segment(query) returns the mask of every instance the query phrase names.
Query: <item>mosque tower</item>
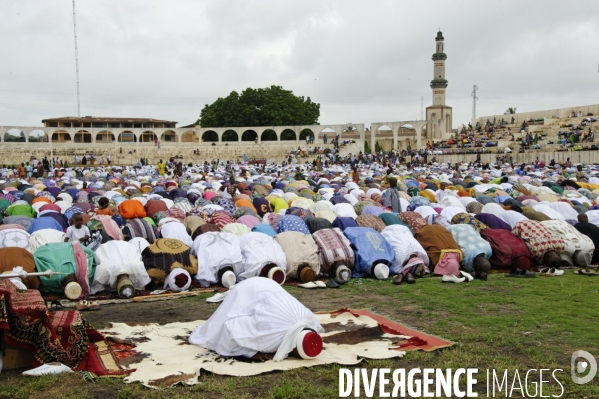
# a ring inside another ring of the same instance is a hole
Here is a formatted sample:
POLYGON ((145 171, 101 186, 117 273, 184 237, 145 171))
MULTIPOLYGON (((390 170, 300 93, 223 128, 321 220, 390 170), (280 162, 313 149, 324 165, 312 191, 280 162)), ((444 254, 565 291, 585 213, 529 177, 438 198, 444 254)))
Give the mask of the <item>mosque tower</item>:
POLYGON ((446 105, 445 100, 446 90, 448 83, 445 77, 445 61, 448 57, 444 52, 444 38, 442 32, 439 30, 435 39, 436 45, 436 51, 432 57, 434 64, 434 74, 433 79, 429 82, 433 93, 433 105, 426 108, 426 120, 441 120, 440 125, 436 124, 427 124, 427 139, 444 139, 446 134, 450 134, 452 127, 452 108, 446 105))

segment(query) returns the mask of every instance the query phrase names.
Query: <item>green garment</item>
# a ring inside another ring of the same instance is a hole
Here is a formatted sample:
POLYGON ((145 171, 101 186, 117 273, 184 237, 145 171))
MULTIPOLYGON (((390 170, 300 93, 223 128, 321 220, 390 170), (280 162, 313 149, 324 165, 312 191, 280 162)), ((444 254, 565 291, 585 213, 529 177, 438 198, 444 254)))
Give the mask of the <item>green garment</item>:
MULTIPOLYGON (((42 272, 49 270, 56 272, 76 273, 76 266, 73 247, 73 244, 69 242, 63 243, 49 243, 38 248, 34 254, 34 259, 37 271, 42 272)), ((44 293, 52 293, 62 295, 64 292, 62 282, 66 275, 55 275, 49 278, 44 276, 40 276, 40 291, 44 293)), ((94 252, 86 247, 82 246, 83 250, 87 256, 89 275, 89 286, 93 282, 95 270, 95 261, 94 252)))
POLYGON ((16 204, 18 205, 13 205, 9 206, 6 210, 6 215, 11 216, 26 216, 32 218, 36 217, 36 213, 32 206, 28 204, 16 204))
POLYGON ((281 198, 274 198, 270 203, 270 204, 273 209, 275 213, 282 209, 288 209, 289 207, 287 203, 281 198))

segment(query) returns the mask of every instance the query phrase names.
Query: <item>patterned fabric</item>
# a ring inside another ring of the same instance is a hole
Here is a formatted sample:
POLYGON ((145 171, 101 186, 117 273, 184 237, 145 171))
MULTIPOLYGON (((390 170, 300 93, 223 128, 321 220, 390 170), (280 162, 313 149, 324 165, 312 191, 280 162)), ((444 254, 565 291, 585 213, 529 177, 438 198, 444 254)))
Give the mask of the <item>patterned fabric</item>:
POLYGON ((481 212, 483 208, 483 204, 477 201, 473 201, 466 205, 466 211, 469 213, 477 214, 481 213, 481 212))
POLYGON ((174 208, 182 211, 184 215, 185 215, 193 209, 193 205, 189 202, 187 198, 183 197, 178 197, 174 200, 174 204, 172 209, 174 208))
POLYGON ((479 233, 488 227, 485 224, 466 213, 460 213, 453 216, 451 222, 453 225, 460 224, 467 224, 472 226, 479 233))
POLYGON ((415 212, 407 211, 408 212, 403 212, 398 215, 399 220, 405 223, 410 227, 414 234, 415 234, 424 226, 428 224, 424 218, 419 214, 415 212))
POLYGON ((157 233, 154 227, 150 226, 146 220, 140 219, 132 219, 127 223, 123 229, 123 235, 125 236, 125 240, 129 241, 131 239, 138 237, 145 238, 151 245, 157 238, 157 233))
POLYGON ((168 238, 160 238, 142 251, 142 260, 146 269, 148 274, 155 284, 163 283, 166 276, 175 268, 182 268, 187 271, 190 275, 195 275, 198 270, 198 265, 197 260, 194 256, 190 254, 190 248, 179 240, 168 238))
POLYGON ((300 217, 293 215, 285 215, 277 222, 276 229, 277 233, 281 233, 289 231, 295 231, 300 232, 304 234, 311 234, 308 228, 304 222, 300 217))
POLYGON ((228 213, 234 214, 235 210, 235 206, 232 200, 227 198, 217 197, 216 198, 213 202, 215 204, 221 206, 224 210, 230 212, 228 213))
POLYGON ((319 255, 321 266, 321 272, 328 273, 332 265, 337 262, 340 262, 349 268, 353 270, 355 259, 354 252, 351 247, 351 243, 343 234, 339 228, 330 228, 328 229, 323 229, 316 232, 312 235, 319 249, 319 255))
POLYGON ((233 216, 232 216, 228 213, 224 211, 215 211, 210 217, 207 221, 210 223, 217 225, 221 229, 226 225, 230 223, 235 223, 235 220, 233 216))
POLYGON ((540 263, 544 255, 548 252, 553 250, 559 254, 566 249, 566 244, 561 238, 552 232, 540 222, 532 220, 524 220, 516 224, 511 233, 519 237, 525 242, 531 253, 540 263))
POLYGON ((379 218, 375 216, 371 215, 366 215, 362 214, 356 218, 356 223, 361 227, 368 227, 372 228, 378 232, 381 233, 386 226, 384 222, 379 218))
POLYGON ((447 227, 448 229, 459 246, 463 254, 462 263, 463 269, 467 271, 473 271, 473 261, 479 254, 483 254, 486 259, 490 258, 492 254, 491 246, 486 240, 482 238, 478 232, 471 226, 466 224, 458 224, 447 227))
POLYGON ((277 213, 266 213, 263 218, 263 222, 267 223, 269 226, 276 230, 277 225, 279 221, 282 217, 282 215, 277 213))
POLYGON ((306 220, 307 218, 314 217, 314 214, 310 211, 309 210, 297 207, 292 207, 286 211, 286 215, 292 215, 300 217, 302 220, 306 220))
POLYGON ((176 207, 173 207, 164 212, 164 216, 165 218, 169 217, 174 218, 178 220, 183 223, 185 219, 186 215, 185 212, 180 209, 176 207))
POLYGON ((342 196, 334 196, 329 199, 329 200, 332 204, 349 203, 349 201, 342 196))
POLYGON ((101 334, 92 328, 82 315, 76 311, 58 311, 52 314, 47 311, 45 302, 37 290, 29 290, 25 292, 17 292, 16 287, 7 280, 0 280, 0 328, 5 329, 5 341, 14 346, 33 352, 35 361, 41 363, 60 362, 75 369, 87 355, 90 341, 96 341, 102 339, 101 334))

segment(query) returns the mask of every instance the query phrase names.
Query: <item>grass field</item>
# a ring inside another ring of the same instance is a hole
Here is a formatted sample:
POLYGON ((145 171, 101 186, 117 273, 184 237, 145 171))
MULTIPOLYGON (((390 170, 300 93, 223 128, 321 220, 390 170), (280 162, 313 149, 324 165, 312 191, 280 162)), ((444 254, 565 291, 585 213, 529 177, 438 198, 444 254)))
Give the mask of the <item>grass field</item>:
MULTIPOLYGON (((586 385, 575 385, 570 377, 570 359, 573 351, 583 349, 599 357, 599 277, 575 276, 571 270, 561 277, 537 277, 533 279, 506 278, 501 275, 491 275, 487 282, 476 281, 457 285, 442 284, 438 278, 424 278, 409 286, 394 286, 389 281, 355 280, 338 290, 309 291, 295 288, 286 289, 314 311, 328 311, 344 307, 365 308, 423 331, 456 342, 453 347, 429 353, 411 352, 401 359, 362 362, 365 368, 479 368, 477 391, 480 397, 486 397, 486 369, 509 370, 512 377, 515 369, 525 372, 530 369, 564 369, 558 375, 563 387, 563 398, 599 398, 599 376, 586 385)), ((240 378, 225 377, 203 373, 197 386, 189 387, 176 387, 161 391, 151 390, 137 384, 125 384, 119 379, 99 379, 94 383, 83 381, 79 374, 23 379, 18 372, 0 373, 0 399, 9 398, 173 398, 301 398, 338 397, 340 365, 332 365, 240 378)), ((192 299, 188 298, 169 302, 174 308, 206 307, 205 295, 192 299)), ((559 384, 545 385, 543 395, 558 395, 562 392, 559 384)), ((517 390, 511 397, 525 397, 517 390)))

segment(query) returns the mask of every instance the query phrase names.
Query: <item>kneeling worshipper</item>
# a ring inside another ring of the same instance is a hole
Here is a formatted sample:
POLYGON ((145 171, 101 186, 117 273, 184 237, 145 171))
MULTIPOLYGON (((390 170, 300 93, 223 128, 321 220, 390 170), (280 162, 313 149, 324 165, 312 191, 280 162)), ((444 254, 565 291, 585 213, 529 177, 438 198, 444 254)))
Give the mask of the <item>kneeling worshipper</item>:
POLYGON ((240 241, 238 237, 231 233, 219 232, 206 232, 196 237, 193 244, 193 250, 198 258, 198 265, 196 279, 202 287, 207 287, 212 284, 219 284, 228 289, 237 283, 237 278, 243 271, 243 260, 240 241))
POLYGON ((318 252, 318 247, 310 234, 304 234, 298 231, 287 231, 282 233, 277 234, 274 238, 281 247, 285 254, 287 265, 286 273, 289 278, 297 279, 303 284, 314 281, 315 277, 320 273, 320 262, 318 252))
POLYGON ((512 231, 513 234, 521 238, 526 244, 533 258, 537 263, 550 268, 558 268, 561 264, 561 258, 559 254, 566 249, 566 244, 560 237, 552 232, 540 222, 532 220, 525 220, 517 223, 512 231))
POLYGON ((285 272, 287 267, 287 263, 285 253, 279 244, 271 236, 257 232, 250 232, 239 237, 243 262, 243 271, 238 275, 237 280, 242 281, 248 278, 258 276, 271 278, 279 284, 283 284, 285 280, 285 272))
POLYGON ((563 240, 566 246, 564 250, 560 254, 561 259, 569 265, 573 264, 585 268, 591 264, 591 262, 595 248, 593 241, 588 237, 581 233, 570 224, 568 222, 560 220, 541 221, 544 226, 563 240))
POLYGON ((476 270, 476 276, 486 280, 487 274, 490 270, 490 264, 488 260, 492 254, 492 250, 490 245, 471 225, 465 224, 458 224, 447 227, 450 232, 462 251, 462 260, 461 265, 463 270, 470 273, 476 270))
POLYGON ((155 241, 142 251, 142 261, 146 270, 156 289, 163 289, 166 282, 170 289, 174 291, 179 291, 186 290, 191 284, 191 276, 196 274, 198 270, 198 262, 195 256, 191 252, 190 248, 181 241, 174 239, 168 239, 162 238, 155 241))
POLYGON ((393 248, 395 256, 391 270, 391 274, 397 274, 393 281, 394 284, 398 285, 405 281, 410 284, 415 283, 415 277, 423 277, 425 273, 429 273, 428 264, 429 266, 429 259, 425 250, 413 236, 409 228, 403 225, 395 224, 386 227, 381 234, 393 248))
POLYGON ((318 247, 321 267, 321 273, 325 274, 334 279, 336 283, 345 283, 350 280, 355 261, 354 251, 351 247, 351 242, 344 236, 342 231, 338 228, 329 228, 319 230, 312 235, 315 242, 318 247))
POLYGON ((50 277, 40 276, 40 290, 42 293, 63 294, 69 299, 74 300, 88 297, 91 292, 90 287, 94 279, 95 267, 95 259, 94 252, 77 242, 62 242, 58 243, 49 243, 37 249, 33 255, 37 271, 42 273, 48 270, 58 273, 68 273, 66 274, 56 274, 50 277))
POLYGON ((241 356, 264 362, 268 360, 281 361, 291 355, 304 359, 313 359, 322 352, 323 342, 320 335, 324 330, 312 312, 274 281, 266 278, 251 278, 241 282, 235 286, 210 318, 202 325, 193 331, 189 339, 190 343, 213 351, 222 356, 241 356))
POLYGON ((109 241, 101 245, 95 253, 96 259, 96 267, 94 279, 91 288, 92 295, 105 289, 116 290, 119 297, 124 298, 131 298, 135 295, 135 290, 143 290, 151 280, 144 266, 139 249, 134 245, 124 241, 109 241))
POLYGON ((445 227, 438 225, 425 225, 415 235, 415 239, 419 242, 426 252, 429 258, 429 267, 434 274, 445 276, 458 276, 462 259, 462 252, 452 235, 445 227))
MULTIPOLYGON (((27 249, 18 247, 5 247, 0 249, 0 274, 10 272, 17 267, 21 267, 26 273, 35 273, 36 269, 33 255, 27 249)), ((36 276, 30 276, 21 279, 22 281, 28 289, 37 289, 39 286, 39 278, 36 276)))
POLYGON ((592 265, 593 264, 599 263, 599 228, 595 225, 588 222, 588 216, 585 214, 578 214, 578 223, 574 225, 577 230, 591 239, 595 247, 591 261, 592 265))
POLYGON ((393 264, 395 254, 392 247, 382 235, 373 229, 368 227, 350 227, 344 230, 344 234, 351 243, 355 251, 356 261, 353 276, 357 278, 363 277, 367 275, 380 280, 387 279, 389 276, 390 268, 393 264))
POLYGON ((481 237, 487 241, 491 247, 492 251, 492 255, 489 260, 492 269, 497 270, 508 271, 517 269, 526 271, 530 269, 532 257, 528 248, 524 241, 519 237, 504 229, 492 229, 488 228, 481 232, 481 237))

